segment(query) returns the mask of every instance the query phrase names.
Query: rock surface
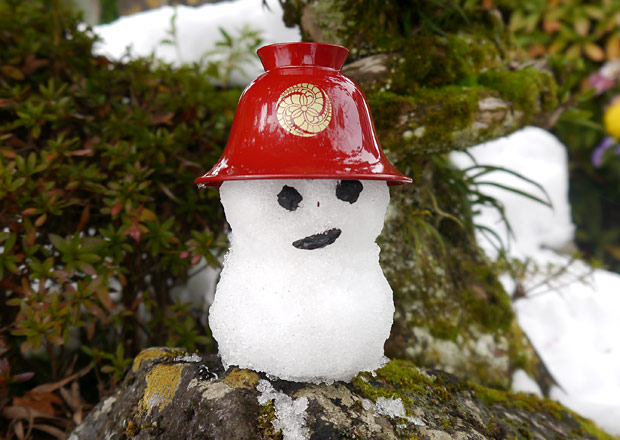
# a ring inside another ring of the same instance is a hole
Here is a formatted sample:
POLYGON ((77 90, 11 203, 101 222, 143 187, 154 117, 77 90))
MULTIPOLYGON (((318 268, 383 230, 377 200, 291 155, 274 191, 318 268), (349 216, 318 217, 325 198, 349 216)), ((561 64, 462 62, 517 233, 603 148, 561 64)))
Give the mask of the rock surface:
POLYGON ((119 390, 99 403, 69 436, 68 440, 175 439, 220 439, 225 440, 272 439, 399 439, 441 440, 446 439, 611 439, 592 424, 552 401, 521 394, 512 394, 478 386, 441 371, 420 369, 406 361, 392 361, 374 374, 362 373, 350 383, 337 382, 329 386, 273 380, 253 371, 232 368, 225 372, 216 357, 199 355, 168 348, 151 348, 139 353, 119 390))

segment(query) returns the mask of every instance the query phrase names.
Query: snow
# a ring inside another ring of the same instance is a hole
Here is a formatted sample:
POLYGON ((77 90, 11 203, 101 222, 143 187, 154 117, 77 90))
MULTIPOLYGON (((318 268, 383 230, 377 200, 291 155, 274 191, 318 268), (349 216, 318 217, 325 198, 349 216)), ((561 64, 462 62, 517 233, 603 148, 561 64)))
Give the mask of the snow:
MULTIPOLYGON (((594 420, 610 433, 620 434, 620 282, 620 275, 599 269, 593 270, 581 262, 574 262, 567 273, 546 281, 544 275, 530 274, 522 281, 529 298, 515 300, 515 308, 519 322, 560 385, 552 389, 551 395, 569 407, 594 420)), ((567 197, 567 167, 566 150, 553 136, 542 130, 530 127, 508 137, 470 149, 480 163, 501 165, 516 171, 542 184, 553 200, 554 211, 521 197, 488 187, 484 190, 503 201, 516 238, 511 241, 510 255, 522 259, 529 258, 544 270, 548 264, 560 267, 570 262, 567 252, 571 251, 574 227, 570 218, 570 207, 567 197)), ((268 1, 271 12, 262 7, 259 0, 240 0, 195 8, 178 6, 176 22, 181 59, 185 62, 197 61, 221 39, 218 25, 233 33, 245 23, 262 30, 265 43, 300 40, 299 29, 287 29, 282 23, 280 6, 277 1, 268 1)), ((122 57, 130 45, 132 56, 153 54, 161 59, 176 63, 180 62, 174 47, 160 44, 167 36, 174 8, 164 7, 120 19, 108 25, 98 26, 94 29, 104 40, 97 48, 98 52, 116 58, 122 57)), ((490 227, 505 237, 506 233, 496 215, 490 210, 483 209, 476 222, 490 227)), ((535 393, 539 391, 532 380, 527 380, 525 372, 515 372, 513 384, 514 390, 535 393)), ((539 196, 545 196, 537 188, 497 172, 495 178, 505 184, 516 186, 539 196)), ((236 82, 245 84, 263 72, 257 61, 254 69, 248 69, 246 77, 237 77, 236 82)), ((507 274, 501 280, 509 292, 514 292, 515 282, 507 274)), ((482 236, 478 241, 491 257, 495 257, 495 251, 482 236)), ((454 154, 454 161, 461 166, 467 166, 467 158, 454 154)))
POLYGON ((373 404, 371 400, 365 399, 362 402, 362 406, 367 410, 374 410, 375 415, 383 415, 392 418, 401 418, 405 419, 410 423, 417 426, 426 426, 425 422, 419 418, 414 416, 407 416, 402 399, 393 397, 387 398, 382 396, 377 398, 376 402, 373 404))
MULTIPOLYGON (((133 57, 147 57, 153 54, 158 59, 175 64, 199 62, 205 53, 216 48, 215 43, 223 39, 218 27, 220 27, 233 36, 238 35, 240 29, 247 25, 253 30, 261 31, 263 44, 301 40, 299 28, 285 28, 282 19, 283 11, 278 1, 272 0, 267 2, 268 8, 261 5, 261 0, 239 0, 195 7, 180 5, 174 7, 166 6, 122 17, 111 23, 94 27, 94 32, 103 39, 96 45, 95 52, 113 59, 120 59, 126 55, 133 57), (177 45, 161 43, 166 39, 171 40, 171 21, 176 11, 175 21, 177 45)), ((264 72, 257 57, 249 68, 245 68, 245 74, 237 72, 231 80, 234 84, 245 85, 264 72)))
MULTIPOLYGON (((538 270, 528 271, 521 283, 527 297, 514 300, 514 307, 520 326, 524 330, 558 384, 552 388, 550 395, 575 411, 594 420, 604 429, 613 434, 620 434, 620 311, 620 275, 601 269, 593 269, 583 262, 572 260, 574 226, 571 219, 568 198, 568 169, 566 148, 551 134, 539 128, 528 127, 510 136, 468 149, 479 164, 505 167, 539 183, 545 188, 553 204, 553 210, 529 199, 492 187, 484 187, 484 192, 497 198, 504 204, 506 215, 514 231, 514 239, 510 240, 509 256, 534 263, 538 270)), ((544 194, 534 186, 506 173, 497 172, 486 178, 544 198, 544 194)), ((492 228, 507 241, 508 237, 496 211, 484 207, 474 222, 492 228)), ((533 381, 524 379, 524 372, 516 372, 512 387, 517 391, 540 393, 533 381)), ((454 163, 464 169, 472 162, 464 153, 453 153, 451 157, 454 163)), ((478 236, 478 242, 492 259, 498 254, 484 237, 478 236)), ((514 292, 516 285, 512 277, 505 275, 500 279, 509 293, 514 292)))
POLYGON ((519 369, 514 372, 512 378, 512 386, 513 390, 520 392, 526 393, 533 394, 539 397, 543 397, 543 394, 538 384, 523 370, 519 369))
POLYGON ((224 364, 261 371, 280 378, 294 381, 329 382, 336 380, 349 380, 360 371, 371 371, 385 364, 383 348, 392 324, 394 309, 391 289, 379 265, 379 248, 375 241, 383 226, 383 221, 389 200, 388 185, 383 181, 359 181, 354 201, 337 192, 339 181, 323 179, 298 179, 292 180, 225 181, 220 188, 220 196, 231 231, 231 244, 209 314, 209 323, 224 364))
POLYGON ((283 440, 305 440, 310 437, 308 428, 306 426, 306 410, 308 407, 308 399, 304 397, 293 399, 283 392, 275 390, 269 381, 261 379, 256 387, 259 392, 258 401, 260 405, 265 405, 272 401, 274 402, 275 419, 272 423, 276 433, 281 430, 283 436, 283 440))

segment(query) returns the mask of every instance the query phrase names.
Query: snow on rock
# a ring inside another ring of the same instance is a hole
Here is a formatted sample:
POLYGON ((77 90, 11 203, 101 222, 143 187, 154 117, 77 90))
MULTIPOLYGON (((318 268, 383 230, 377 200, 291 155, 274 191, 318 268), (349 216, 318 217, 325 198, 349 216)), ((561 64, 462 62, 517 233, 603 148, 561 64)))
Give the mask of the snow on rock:
POLYGON ((385 415, 392 418, 403 418, 407 420, 411 423, 418 426, 424 426, 427 424, 417 417, 411 416, 407 416, 402 400, 399 398, 386 398, 381 396, 376 399, 375 406, 375 412, 380 415, 385 415))
MULTIPOLYGON (((523 261, 529 258, 539 267, 538 273, 529 273, 522 282, 528 297, 515 300, 514 306, 519 322, 559 385, 551 390, 551 396, 572 409, 592 419, 609 432, 620 435, 620 311, 620 275, 601 269, 593 269, 583 262, 572 260, 568 253, 574 248, 572 244, 574 229, 570 215, 571 210, 568 200, 568 169, 566 149, 553 135, 539 128, 528 127, 507 137, 473 147, 469 151, 479 164, 505 167, 541 184, 548 193, 553 205, 553 210, 527 198, 492 187, 479 187, 487 194, 497 198, 504 204, 506 215, 514 232, 514 239, 510 241, 509 256, 523 261), (568 269, 559 274, 552 274, 563 267, 568 269)), ((545 195, 534 186, 506 173, 496 172, 484 178, 542 197, 545 195)), ((493 229, 508 241, 506 231, 496 211, 483 207, 475 222, 493 229)), ((517 391, 536 392, 522 376, 516 374, 512 386, 517 391)), ((472 162, 464 153, 453 153, 450 158, 458 167, 467 168, 472 162)), ((484 237, 478 236, 478 242, 492 259, 498 254, 484 237)), ((513 293, 517 283, 509 276, 504 274, 500 279, 508 292, 513 293)))
POLYGON ((308 407, 308 399, 305 397, 294 399, 280 391, 276 391, 268 380, 260 379, 256 389, 260 392, 258 399, 259 404, 264 405, 273 400, 276 419, 271 422, 276 432, 282 430, 283 440, 304 440, 309 438, 309 431, 306 425, 306 410, 308 407))
MULTIPOLYGON (((223 39, 219 29, 221 27, 234 37, 246 23, 251 29, 260 31, 264 44, 280 42, 297 41, 301 39, 299 29, 285 27, 282 17, 282 9, 278 1, 271 0, 267 2, 268 7, 263 6, 261 0, 236 0, 203 5, 198 7, 180 5, 175 7, 166 6, 122 17, 111 23, 94 27, 94 32, 103 39, 95 47, 95 52, 113 59, 119 59, 128 54, 132 58, 154 54, 156 58, 174 64, 198 62, 206 52, 213 50, 216 42, 223 39), (176 11, 175 21, 177 45, 162 44, 163 40, 170 39, 171 20, 176 11)), ((245 68, 245 75, 238 73, 230 80, 237 85, 245 85, 264 72, 257 58, 251 68, 245 68)))

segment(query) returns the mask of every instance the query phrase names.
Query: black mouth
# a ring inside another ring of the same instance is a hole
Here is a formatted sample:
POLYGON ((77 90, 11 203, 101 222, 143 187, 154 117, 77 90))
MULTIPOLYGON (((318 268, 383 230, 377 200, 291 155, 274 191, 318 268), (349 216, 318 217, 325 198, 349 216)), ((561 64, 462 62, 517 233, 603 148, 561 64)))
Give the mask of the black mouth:
POLYGON ((326 231, 309 236, 299 240, 293 242, 292 245, 296 248, 306 250, 310 250, 319 249, 325 247, 334 243, 338 238, 341 234, 341 230, 337 228, 333 228, 326 231))

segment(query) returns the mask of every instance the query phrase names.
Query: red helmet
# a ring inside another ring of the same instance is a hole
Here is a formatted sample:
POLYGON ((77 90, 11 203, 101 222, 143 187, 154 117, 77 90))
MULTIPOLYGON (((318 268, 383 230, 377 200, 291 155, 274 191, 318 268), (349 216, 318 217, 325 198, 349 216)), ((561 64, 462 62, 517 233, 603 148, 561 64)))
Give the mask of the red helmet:
POLYGON ((366 100, 358 86, 340 72, 349 51, 341 46, 319 43, 283 43, 262 47, 257 52, 266 71, 246 88, 239 101, 229 139, 222 156, 212 169, 194 181, 199 184, 217 186, 228 180, 273 179, 329 179, 384 180, 391 185, 408 183, 413 180, 398 171, 386 158, 379 144, 366 100))

